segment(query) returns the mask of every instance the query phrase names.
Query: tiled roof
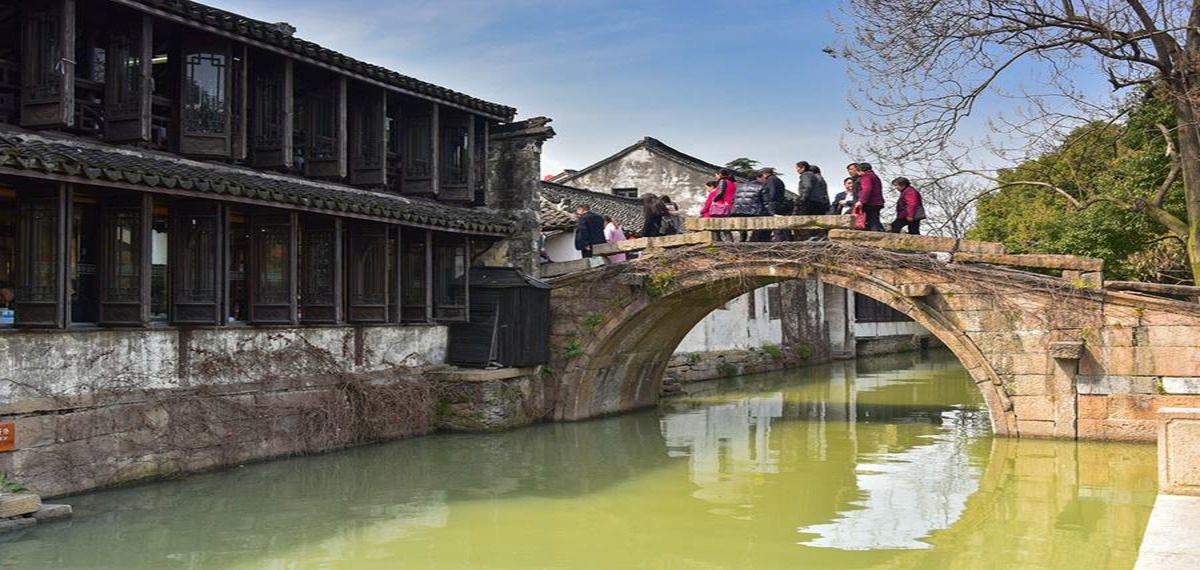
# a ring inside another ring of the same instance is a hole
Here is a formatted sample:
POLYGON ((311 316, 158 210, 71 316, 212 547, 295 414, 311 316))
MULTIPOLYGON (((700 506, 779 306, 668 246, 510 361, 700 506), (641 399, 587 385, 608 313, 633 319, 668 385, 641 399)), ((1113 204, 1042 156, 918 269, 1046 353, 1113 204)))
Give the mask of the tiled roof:
POLYGON ((361 61, 306 40, 294 37, 280 25, 265 22, 188 0, 113 0, 120 3, 148 12, 176 18, 190 25, 217 30, 242 37, 249 41, 260 42, 292 53, 299 57, 310 58, 345 71, 366 77, 397 88, 486 113, 505 120, 511 120, 516 112, 514 108, 486 101, 404 75, 386 68, 361 61))
MULTIPOLYGON (((569 212, 573 212, 574 208, 579 205, 587 205, 593 211, 603 216, 610 216, 628 231, 641 231, 644 223, 644 207, 640 199, 624 197, 577 188, 551 182, 541 181, 541 195, 544 200, 563 207, 569 212)), ((546 209, 543 205, 542 212, 545 217, 546 209)))
MULTIPOLYGON (((652 137, 645 137, 636 143, 627 147, 608 157, 580 170, 561 174, 553 180, 558 183, 566 184, 630 153, 641 148, 645 149, 690 168, 709 174, 716 172, 724 167, 713 164, 684 153, 652 137)), ((736 176, 737 180, 742 181, 744 177, 736 176)))
POLYGON ((191 194, 197 197, 258 202, 264 205, 297 209, 454 231, 507 236, 513 229, 512 223, 498 214, 485 211, 307 179, 232 166, 194 161, 162 153, 108 145, 61 135, 37 134, 4 125, 0 130, 0 171, 24 176, 55 175, 98 186, 113 186, 191 194))
POLYGON ((543 231, 564 230, 571 229, 575 227, 577 223, 577 216, 568 210, 568 205, 556 203, 549 200, 544 196, 540 198, 540 215, 541 227, 543 231))

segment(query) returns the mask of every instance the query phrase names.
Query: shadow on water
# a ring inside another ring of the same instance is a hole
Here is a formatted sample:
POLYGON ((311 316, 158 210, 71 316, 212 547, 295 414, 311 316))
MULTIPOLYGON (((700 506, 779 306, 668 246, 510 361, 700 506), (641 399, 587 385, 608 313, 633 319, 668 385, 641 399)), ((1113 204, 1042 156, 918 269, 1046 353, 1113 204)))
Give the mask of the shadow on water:
POLYGON ((948 352, 834 364, 692 385, 687 395, 666 401, 659 410, 578 423, 543 425, 501 434, 432 436, 321 456, 293 459, 71 498, 78 514, 74 522, 48 525, 0 543, 0 569, 13 568, 443 567, 881 567, 1117 567, 1131 564, 1154 497, 1154 447, 992 439, 980 392, 948 352))

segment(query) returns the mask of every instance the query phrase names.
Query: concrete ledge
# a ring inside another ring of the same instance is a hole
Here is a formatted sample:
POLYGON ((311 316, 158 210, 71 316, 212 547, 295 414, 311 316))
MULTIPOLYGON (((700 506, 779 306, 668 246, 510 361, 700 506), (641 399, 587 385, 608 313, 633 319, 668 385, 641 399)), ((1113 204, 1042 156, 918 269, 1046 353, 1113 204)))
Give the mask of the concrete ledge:
POLYGON ((962 252, 986 254, 1005 254, 1006 250, 1003 244, 945 237, 901 234, 855 230, 836 229, 829 232, 830 240, 901 251, 924 252, 947 252, 951 253, 962 252))
POLYGON ((456 369, 431 371, 426 374, 431 380, 458 382, 488 382, 505 380, 534 375, 537 368, 498 368, 496 369, 456 369))
POLYGON ((600 257, 591 257, 582 259, 564 262, 556 262, 541 264, 540 269, 541 277, 554 277, 576 272, 584 271, 602 266, 606 263, 604 259, 600 257))
MULTIPOLYGON (((1161 493, 1170 494, 1200 496, 1200 408, 1161 408, 1158 413, 1159 488, 1161 493)), ((1200 539, 1200 534, 1194 531, 1200 527, 1200 510, 1194 520, 1193 532, 1200 539)), ((1200 547, 1196 552, 1200 555, 1200 547)))
POLYGON ((907 297, 916 298, 931 296, 936 292, 936 287, 932 284, 924 283, 926 284, 905 284, 900 286, 900 290, 901 294, 907 297))
POLYGON ((649 238, 639 238, 597 245, 593 247, 593 254, 598 255, 608 255, 640 251, 646 249, 679 247, 683 246, 710 243, 714 241, 713 236, 710 232, 697 232, 691 233, 649 238))
POLYGON ((992 254, 980 253, 962 252, 953 254, 952 261, 964 263, 983 263, 1008 266, 1032 268, 1069 270, 1084 272, 1099 272, 1103 270, 1104 260, 1095 258, 1086 258, 1068 255, 1037 254, 1032 255, 992 254))
POLYGON ((809 215, 807 216, 766 216, 744 217, 689 218, 687 222, 688 229, 694 231, 729 231, 772 230, 825 229, 854 229, 854 217, 849 215, 809 215))
POLYGON ((1158 495, 1140 547, 1135 570, 1164 570, 1168 569, 1189 570, 1200 568, 1200 532, 1196 532, 1200 525, 1200 497, 1158 495))

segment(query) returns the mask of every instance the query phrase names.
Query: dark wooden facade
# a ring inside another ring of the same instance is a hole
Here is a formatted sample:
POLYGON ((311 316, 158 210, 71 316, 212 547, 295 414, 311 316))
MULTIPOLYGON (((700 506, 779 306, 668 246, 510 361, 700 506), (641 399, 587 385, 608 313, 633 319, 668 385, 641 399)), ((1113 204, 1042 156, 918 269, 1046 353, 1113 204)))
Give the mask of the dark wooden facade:
MULTIPOLYGON (((269 176, 290 176, 461 205, 481 203, 486 187, 487 136, 493 125, 512 119, 512 110, 379 70, 278 33, 238 35, 239 26, 214 27, 188 14, 225 13, 183 0, 0 0, 0 123, 55 136, 57 132, 145 153, 168 151, 182 158, 249 167, 269 176)), ((51 328, 86 325, 136 327, 159 323, 216 327, 234 322, 262 325, 465 321, 469 317, 468 270, 473 233, 452 223, 407 224, 378 220, 370 205, 344 216, 325 214, 281 191, 236 193, 199 197, 179 186, 152 184, 142 175, 88 181, 0 168, 0 288, 14 292, 17 326, 51 328)))

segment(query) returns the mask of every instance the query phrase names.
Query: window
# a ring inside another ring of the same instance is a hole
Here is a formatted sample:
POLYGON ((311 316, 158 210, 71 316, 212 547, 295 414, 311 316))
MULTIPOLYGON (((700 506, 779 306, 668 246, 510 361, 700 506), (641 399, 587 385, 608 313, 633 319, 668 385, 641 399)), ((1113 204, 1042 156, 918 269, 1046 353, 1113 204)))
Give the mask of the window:
POLYGON ((228 106, 226 77, 227 55, 215 53, 190 53, 185 58, 185 86, 183 110, 184 114, 184 127, 188 133, 205 134, 226 134, 228 130, 228 106))
POLYGON ((173 272, 171 285, 172 321, 176 323, 217 325, 226 321, 220 305, 222 288, 220 280, 224 240, 222 235, 224 208, 218 203, 176 203, 172 208, 171 235, 173 272))
POLYGON ((0 327, 14 325, 14 306, 16 287, 16 274, 18 251, 18 224, 19 218, 15 192, 12 188, 0 187, 0 327))
POLYGON ((903 313, 891 307, 868 296, 854 293, 855 313, 855 321, 864 323, 869 322, 898 322, 911 321, 912 319, 903 313))
POLYGON ((20 211, 18 244, 19 248, 17 288, 15 292, 16 324, 21 325, 49 327, 60 327, 65 325, 59 284, 61 255, 59 251, 62 244, 60 237, 66 229, 61 226, 62 205, 66 195, 65 189, 60 188, 58 192, 22 192, 19 197, 20 211))
POLYGON ((433 169, 432 126, 432 116, 428 114, 424 114, 407 117, 405 144, 407 155, 405 159, 405 177, 409 179, 428 179, 432 177, 433 169))
POLYGON ((402 231, 401 244, 401 276, 403 280, 401 290, 402 299, 401 320, 405 322, 426 322, 430 317, 428 310, 429 305, 428 268, 429 256, 431 252, 429 248, 429 231, 407 228, 402 231))
POLYGON ((782 299, 782 289, 779 287, 770 287, 768 290, 768 316, 769 320, 780 320, 783 314, 782 299))
POLYGON ((152 24, 149 18, 140 16, 129 20, 118 20, 108 32, 107 65, 105 72, 104 117, 104 139, 113 142, 149 142, 151 138, 151 97, 149 80, 151 73, 152 24))
POLYGON ((103 324, 137 326, 145 323, 143 304, 145 296, 143 280, 143 261, 146 250, 146 242, 143 230, 143 212, 141 200, 112 198, 112 203, 103 205, 103 229, 100 304, 99 322, 103 324))
POLYGON ((77 195, 72 199, 71 218, 71 240, 69 246, 69 267, 70 319, 72 323, 95 323, 99 321, 99 281, 98 268, 100 261, 100 213, 95 197, 77 195))
POLYGON ((466 126, 451 125, 444 128, 442 132, 442 152, 440 159, 442 168, 440 182, 442 186, 464 186, 468 184, 468 177, 470 161, 468 155, 469 149, 469 130, 466 126))
POLYGON ((468 283, 467 237, 452 235, 439 235, 435 242, 434 257, 435 319, 441 321, 467 321, 468 283))
POLYGON ((757 319, 757 298, 758 290, 753 290, 747 296, 747 315, 748 319, 753 320, 757 319))
POLYGON ((341 224, 339 219, 305 219, 300 234, 300 321, 308 323, 336 323, 341 321, 340 303, 341 291, 341 224))
POLYGON ((164 201, 155 198, 153 205, 151 240, 151 274, 150 317, 151 321, 162 322, 169 320, 170 302, 170 291, 169 270, 170 222, 169 209, 164 201))
POLYGON ((331 90, 322 90, 314 93, 307 108, 311 115, 309 160, 336 160, 338 151, 337 114, 337 102, 336 93, 331 90))
POLYGON ((227 294, 228 298, 226 310, 227 314, 225 320, 229 322, 246 322, 250 320, 247 291, 247 273, 249 258, 249 245, 250 237, 245 214, 241 211, 234 211, 229 214, 227 294))
POLYGON ((352 322, 388 322, 388 275, 390 270, 388 251, 388 226, 384 224, 362 222, 352 224, 349 231, 348 264, 349 304, 348 319, 352 322))
POLYGON ((250 236, 252 283, 251 307, 250 320, 255 323, 276 324, 294 324, 295 293, 292 288, 292 270, 294 262, 293 217, 290 213, 264 213, 255 215, 250 236))
POLYGON ((67 87, 74 83, 75 65, 73 60, 75 39, 67 23, 74 21, 74 2, 67 0, 46 0, 39 2, 23 2, 22 49, 22 73, 21 122, 23 126, 44 127, 70 127, 74 121, 74 103, 71 90, 67 87))
POLYGON ((357 94, 351 107, 351 117, 350 134, 351 138, 350 161, 350 182, 355 185, 382 186, 386 184, 386 132, 386 93, 381 90, 371 90, 357 94))
POLYGON ((250 115, 252 160, 253 165, 260 168, 285 168, 291 166, 293 161, 293 124, 289 114, 292 110, 292 65, 290 61, 262 60, 257 58, 253 61, 254 75, 252 103, 248 111, 250 115))
POLYGON ((638 188, 612 188, 612 194, 623 197, 632 198, 638 197, 638 188))

